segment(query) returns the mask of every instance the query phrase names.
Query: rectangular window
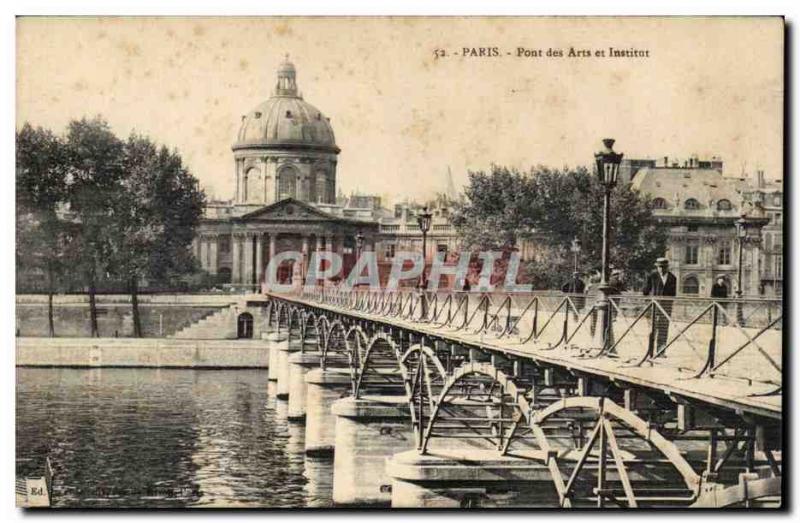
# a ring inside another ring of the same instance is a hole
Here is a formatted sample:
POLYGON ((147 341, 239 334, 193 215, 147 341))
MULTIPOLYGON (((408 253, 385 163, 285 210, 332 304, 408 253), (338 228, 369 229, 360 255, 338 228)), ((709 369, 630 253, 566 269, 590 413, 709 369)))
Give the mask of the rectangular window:
POLYGON ((695 242, 691 242, 686 245, 685 252, 684 263, 688 265, 696 265, 698 262, 698 257, 699 245, 695 242))
POLYGON ((386 259, 393 259, 395 256, 396 249, 396 245, 392 243, 387 245, 386 246, 384 254, 386 259))
POLYGON ((230 252, 230 238, 228 237, 221 237, 220 236, 218 246, 219 244, 219 252, 223 254, 226 254, 230 252))
POLYGON ((725 241, 721 243, 718 253, 718 265, 731 265, 731 252, 732 254, 731 242, 725 241))

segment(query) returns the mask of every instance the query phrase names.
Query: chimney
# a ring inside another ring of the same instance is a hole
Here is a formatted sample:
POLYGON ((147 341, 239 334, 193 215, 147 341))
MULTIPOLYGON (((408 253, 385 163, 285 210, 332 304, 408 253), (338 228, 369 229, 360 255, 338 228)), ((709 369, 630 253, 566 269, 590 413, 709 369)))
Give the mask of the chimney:
POLYGON ((669 167, 668 158, 668 156, 664 156, 663 158, 664 162, 664 167, 669 167))
POLYGON ((760 188, 764 188, 766 184, 765 182, 765 178, 764 171, 762 170, 758 170, 757 173, 757 187, 760 188))

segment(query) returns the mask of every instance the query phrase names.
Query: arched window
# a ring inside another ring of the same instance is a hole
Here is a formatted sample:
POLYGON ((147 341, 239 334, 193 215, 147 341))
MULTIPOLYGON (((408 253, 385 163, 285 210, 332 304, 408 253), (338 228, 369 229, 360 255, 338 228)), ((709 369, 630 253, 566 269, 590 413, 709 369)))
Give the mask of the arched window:
POLYGON ((684 206, 685 210, 697 210, 701 207, 699 201, 693 198, 690 198, 685 201, 684 206))
POLYGON ((667 207, 667 203, 665 199, 663 198, 657 197, 652 200, 651 204, 653 209, 666 209, 667 207))
POLYGON ((732 205, 730 201, 726 199, 722 199, 717 202, 717 210, 722 211, 728 211, 732 210, 732 205))
POLYGON ((699 294, 699 284, 698 279, 694 276, 689 276, 684 279, 682 287, 682 293, 685 294, 694 295, 699 294))
POLYGON ((264 185, 260 170, 256 167, 252 167, 247 170, 245 177, 246 185, 246 203, 258 203, 263 201, 263 189, 264 185))
POLYGON ((293 167, 285 166, 279 170, 278 177, 278 201, 288 198, 296 198, 296 184, 297 176, 296 171, 293 167))

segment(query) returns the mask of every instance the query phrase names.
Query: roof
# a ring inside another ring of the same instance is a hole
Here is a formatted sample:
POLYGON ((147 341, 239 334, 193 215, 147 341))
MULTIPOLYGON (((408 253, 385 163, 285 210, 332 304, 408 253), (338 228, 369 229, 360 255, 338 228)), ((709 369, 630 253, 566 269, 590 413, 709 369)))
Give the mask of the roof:
POLYGON ((699 203, 698 211, 709 210, 717 211, 717 203, 721 200, 727 200, 731 203, 733 212, 737 212, 742 200, 741 191, 748 186, 747 181, 740 178, 724 177, 718 170, 712 169, 688 168, 662 168, 644 167, 638 171, 633 180, 632 187, 648 195, 652 198, 660 198, 666 201, 666 211, 677 208, 683 209, 687 200, 694 199, 699 203))
POLYGON ((265 148, 300 148, 321 150, 338 153, 333 131, 328 118, 324 116, 320 110, 304 100, 297 89, 294 66, 287 60, 281 64, 277 73, 278 81, 273 96, 258 105, 242 117, 241 125, 232 149, 265 148))

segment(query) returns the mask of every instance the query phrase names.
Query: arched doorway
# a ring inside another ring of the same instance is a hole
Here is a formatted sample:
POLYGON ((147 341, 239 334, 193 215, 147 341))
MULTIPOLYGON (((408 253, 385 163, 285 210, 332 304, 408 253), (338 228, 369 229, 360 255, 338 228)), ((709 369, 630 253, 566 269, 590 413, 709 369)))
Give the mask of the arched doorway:
POLYGON ((248 339, 253 338, 253 316, 249 313, 245 312, 238 316, 237 327, 237 338, 242 339, 248 339))

